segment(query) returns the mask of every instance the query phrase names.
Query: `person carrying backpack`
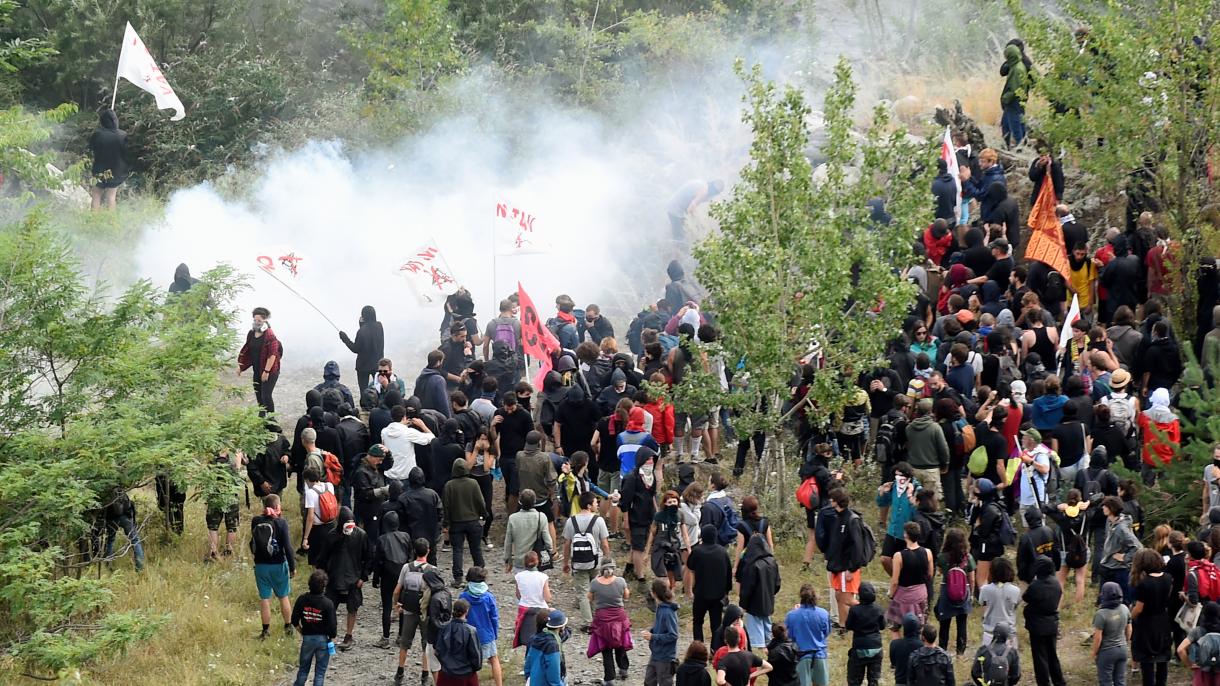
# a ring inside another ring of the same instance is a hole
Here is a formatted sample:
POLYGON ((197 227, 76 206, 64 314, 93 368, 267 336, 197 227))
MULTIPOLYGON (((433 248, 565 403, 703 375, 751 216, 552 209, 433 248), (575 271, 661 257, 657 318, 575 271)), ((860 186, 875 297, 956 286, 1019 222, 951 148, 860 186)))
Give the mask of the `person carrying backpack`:
POLYGON ((1020 538, 1017 548, 1017 565, 1018 578, 1027 584, 1033 580, 1033 562, 1039 556, 1045 556, 1052 560, 1057 573, 1060 567, 1062 550, 1059 537, 1050 527, 1045 525, 1042 511, 1036 506, 1031 505, 1024 510, 1024 517, 1027 531, 1020 538))
POLYGON ((611 559, 608 530, 605 520, 597 514, 598 498, 589 490, 579 495, 580 512, 568 518, 563 529, 563 537, 565 541, 563 570, 565 574, 571 574, 578 596, 580 610, 583 622, 582 630, 592 623, 592 608, 585 592, 599 569, 602 561, 611 559))
POLYGON ((391 580, 397 580, 403 567, 412 559, 413 543, 408 534, 399 530, 399 514, 392 510, 384 514, 381 520, 381 534, 375 544, 372 569, 372 587, 380 589, 382 613, 382 637, 375 647, 388 649, 392 644, 390 637, 391 619, 395 601, 394 590, 396 584, 391 580))
MULTIPOLYGON (((431 671, 433 682, 440 686, 439 677, 443 667, 440 656, 444 649, 438 651, 438 646, 442 633, 453 619, 453 597, 437 568, 431 568, 423 573, 423 581, 426 588, 421 604, 424 612, 421 616, 425 646, 426 663, 431 671)), ((475 644, 475 653, 478 653, 477 640, 473 635, 469 640, 475 644)))
POLYGON ((727 494, 728 480, 723 474, 715 471, 709 479, 709 493, 700 509, 700 520, 701 526, 709 524, 716 527, 717 533, 717 542, 727 548, 732 545, 738 540, 740 521, 731 497, 727 494))
POLYGON ((921 631, 922 646, 910 656, 907 669, 907 686, 956 686, 952 658, 942 649, 936 645, 938 631, 934 625, 925 624, 921 631))
POLYGON ((304 525, 301 548, 306 553, 309 564, 316 568, 320 566, 320 559, 325 547, 325 535, 329 524, 335 521, 339 511, 339 503, 333 485, 325 481, 323 474, 315 465, 306 468, 303 477, 305 484, 303 499, 304 525))
POLYGON ((972 497, 974 505, 971 510, 970 519, 972 530, 970 538, 971 552, 977 563, 977 582, 980 588, 987 583, 992 561, 1003 556, 1005 546, 1015 543, 1015 532, 1007 514, 998 500, 998 494, 994 484, 990 479, 982 478, 975 482, 972 497))
POLYGON ((1188 603, 1195 605, 1200 603, 1220 601, 1220 571, 1207 556, 1207 546, 1201 541, 1194 540, 1187 543, 1186 547, 1188 558, 1184 591, 1188 603))
POLYGON ((943 649, 948 650, 950 627, 956 619, 957 628, 955 648, 958 655, 965 653, 967 636, 967 625, 972 609, 975 563, 969 552, 965 530, 953 527, 947 532, 942 549, 935 561, 943 579, 941 592, 937 597, 934 613, 940 624, 939 646, 943 649))
POLYGON ((1198 624, 1177 647, 1177 654, 1182 663, 1190 665, 1192 672, 1192 686, 1220 686, 1220 606, 1213 602, 1205 602, 1198 624))
POLYGON ((1019 652, 1009 646, 1012 629, 1008 623, 1001 623, 994 626, 991 642, 980 647, 976 653, 972 665, 970 674, 972 686, 1016 686, 1021 680, 1019 652))
POLYGON ((860 592, 861 584, 860 570, 870 562, 875 554, 876 543, 871 531, 864 523, 859 513, 850 509, 850 495, 842 488, 835 488, 829 495, 835 514, 835 522, 825 552, 827 570, 830 576, 840 617, 846 622, 850 608, 857 605, 856 595, 860 592))
MULTIPOLYGON (((421 626, 426 588, 424 574, 435 569, 428 561, 430 554, 430 542, 424 538, 415 538, 412 543, 413 560, 402 567, 393 590, 394 609, 399 618, 399 628, 398 641, 399 649, 397 670, 394 679, 395 686, 401 686, 404 674, 407 655, 421 626)), ((430 673, 426 638, 421 633, 422 649, 422 659, 421 684, 426 684, 430 673)))
POLYGON ((262 498, 263 514, 252 517, 250 548, 253 556, 255 580, 260 599, 260 614, 262 622, 262 630, 259 636, 260 640, 268 638, 271 618, 271 596, 279 599, 285 632, 290 634, 292 630, 292 604, 290 600, 291 588, 290 579, 295 576, 296 564, 287 521, 281 517, 279 495, 271 494, 262 498))

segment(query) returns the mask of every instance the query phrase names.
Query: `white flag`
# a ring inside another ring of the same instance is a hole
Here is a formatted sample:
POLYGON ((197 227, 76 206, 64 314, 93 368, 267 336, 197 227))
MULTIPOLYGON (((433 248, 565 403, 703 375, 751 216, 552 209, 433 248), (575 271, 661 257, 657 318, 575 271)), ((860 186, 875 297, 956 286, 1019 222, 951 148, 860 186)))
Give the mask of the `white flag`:
POLYGON ((123 78, 154 95, 158 109, 175 109, 175 114, 170 121, 177 121, 183 119, 185 115, 184 106, 169 84, 155 60, 131 25, 127 23, 116 76, 116 87, 118 78, 123 78))
POLYGON ((950 127, 946 126, 944 137, 942 144, 941 159, 946 161, 948 173, 953 177, 956 189, 955 217, 960 225, 961 219, 962 189, 959 174, 959 166, 950 131, 950 127))
POLYGON ((496 202, 494 219, 495 249, 497 255, 519 255, 548 253, 552 247, 541 236, 536 228, 536 216, 506 201, 496 202))
POLYGON ((1072 336, 1072 325, 1081 318, 1078 296, 1073 294, 1071 305, 1060 334, 1059 345, 1060 352, 1065 349, 1072 336))
POLYGON ((408 280, 423 304, 432 304, 456 292, 460 286, 433 238, 429 238, 425 243, 400 262, 396 270, 397 274, 408 280))

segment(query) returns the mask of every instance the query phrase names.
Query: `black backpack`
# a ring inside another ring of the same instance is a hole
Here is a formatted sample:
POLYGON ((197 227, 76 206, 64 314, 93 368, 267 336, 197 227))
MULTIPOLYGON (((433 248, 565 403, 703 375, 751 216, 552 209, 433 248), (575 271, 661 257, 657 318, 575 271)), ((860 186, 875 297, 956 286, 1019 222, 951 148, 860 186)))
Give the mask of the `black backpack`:
POLYGON ((263 518, 254 523, 250 544, 250 548, 256 563, 270 562, 281 552, 281 545, 276 534, 274 520, 270 518, 263 518))
POLYGON ((1065 301, 1067 294, 1067 287, 1065 278, 1057 271, 1051 270, 1047 277, 1046 285, 1044 291, 1044 300, 1049 303, 1059 303, 1065 301))
POLYGON ((1004 646, 1001 652, 996 652, 992 645, 980 647, 975 659, 979 664, 979 682, 984 686, 1008 686, 1009 682, 1010 659, 1009 655, 1010 647, 1004 646))
POLYGON ((427 587, 423 578, 424 572, 432 566, 425 563, 418 566, 413 562, 403 568, 407 571, 401 587, 398 602, 402 605, 404 610, 418 615, 422 610, 424 597, 427 587))
POLYGON ((571 541, 571 569, 578 571, 587 571, 595 569, 598 563, 598 556, 596 544, 592 531, 600 517, 594 514, 587 522, 583 529, 578 525, 575 517, 572 518, 573 535, 571 541))
POLYGON ((874 444, 875 463, 882 465, 891 465, 897 450, 896 441, 896 422, 888 414, 882 418, 878 428, 874 444))
POLYGON ((1102 468, 1095 469, 1091 468, 1085 471, 1085 480, 1082 491, 1082 501, 1090 503, 1087 512, 1088 527, 1096 529, 1104 525, 1105 516, 1100 505, 1105 494, 1102 485, 1103 480, 1108 476, 1113 479, 1108 469, 1102 468))

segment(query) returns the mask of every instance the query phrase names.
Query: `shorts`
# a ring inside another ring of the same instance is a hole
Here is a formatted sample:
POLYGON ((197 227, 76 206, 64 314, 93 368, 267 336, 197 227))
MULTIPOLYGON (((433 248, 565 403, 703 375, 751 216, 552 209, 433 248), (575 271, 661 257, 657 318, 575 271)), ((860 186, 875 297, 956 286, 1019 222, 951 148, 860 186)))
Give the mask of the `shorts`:
POLYGON ((116 189, 125 182, 126 176, 120 177, 115 177, 108 172, 103 172, 106 176, 100 174, 94 176, 95 182, 95 187, 101 189, 116 189))
POLYGON ((549 500, 537 503, 533 509, 537 512, 544 514, 548 523, 554 523, 555 519, 555 514, 553 505, 549 500))
POLYGON ((818 510, 814 509, 805 509, 805 516, 807 528, 809 530, 816 530, 816 524, 818 516, 818 510))
POLYGON ((680 432, 685 433, 686 425, 689 418, 690 424, 691 431, 702 430, 708 426, 709 422, 709 417, 706 413, 698 415, 690 415, 686 413, 675 413, 675 432, 680 432))
MULTIPOLYGON (((411 612, 404 611, 400 617, 400 622, 398 640, 398 646, 403 650, 409 650, 413 643, 415 635, 421 629, 421 615, 411 612)), ((422 630, 421 633, 421 641, 422 639, 422 630)))
POLYGON ((480 652, 481 660, 485 662, 491 658, 498 656, 498 649, 496 641, 492 641, 485 643, 480 644, 480 652))
MULTIPOLYGON (((630 525, 631 543, 631 550, 635 552, 645 552, 650 525, 639 526, 632 524, 630 525)), ((642 570, 637 570, 637 574, 642 574, 642 570)))
POLYGON ((268 600, 273 597, 280 598, 288 597, 291 593, 291 586, 287 561, 280 563, 259 563, 254 565, 255 578, 260 600, 268 600))
POLYGON ((886 534, 884 537, 881 553, 881 557, 893 557, 906 547, 905 541, 898 539, 886 534))
POLYGON ((505 491, 507 495, 518 496, 520 490, 518 474, 516 463, 516 458, 500 458, 499 465, 505 485, 505 491))
POLYGON ((619 490, 621 487, 622 476, 618 468, 611 470, 604 470, 600 471, 597 481, 597 486, 607 493, 612 493, 619 490))
POLYGON ((720 407, 714 407, 709 411, 708 418, 707 427, 711 429, 718 429, 721 425, 720 413, 721 409, 720 407))
POLYGON ((848 571, 831 573, 830 585, 835 592, 858 593, 861 581, 861 575, 858 569, 855 571, 848 571))
POLYGON ((824 658, 816 658, 811 656, 803 658, 798 662, 797 669, 798 676, 801 684, 811 684, 814 686, 829 686, 830 682, 828 659, 824 658))
POLYGON ((205 517, 206 524, 209 531, 218 531, 222 519, 228 533, 235 533, 239 522, 239 505, 235 502, 228 509, 212 508, 208 508, 205 517))
POLYGON ((353 586, 352 588, 342 592, 329 588, 326 591, 326 597, 330 599, 338 609, 341 604, 345 604, 349 613, 356 612, 363 605, 363 600, 362 589, 353 586))
MULTIPOLYGON (((439 671, 440 663, 437 657, 432 644, 427 643, 424 640, 424 654, 430 671, 439 671)), ((421 641, 423 641, 422 636, 421 637, 421 641)))
POLYGON ((988 546, 987 552, 983 552, 980 546, 971 545, 971 553, 977 562, 989 562, 1004 556, 1004 548, 1002 545, 996 546, 988 546))
POLYGON ((748 639, 751 646, 765 646, 769 643, 771 636, 772 623, 769 617, 758 616, 747 613, 744 616, 744 624, 748 639))

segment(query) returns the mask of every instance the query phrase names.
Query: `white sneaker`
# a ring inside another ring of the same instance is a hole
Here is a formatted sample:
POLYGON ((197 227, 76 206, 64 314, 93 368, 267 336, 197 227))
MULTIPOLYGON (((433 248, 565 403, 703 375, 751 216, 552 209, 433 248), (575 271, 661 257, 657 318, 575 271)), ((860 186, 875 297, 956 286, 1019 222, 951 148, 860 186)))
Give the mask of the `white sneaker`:
POLYGON ((494 546, 492 542, 488 541, 487 543, 486 541, 486 547, 489 551, 490 550, 494 549, 494 546))

